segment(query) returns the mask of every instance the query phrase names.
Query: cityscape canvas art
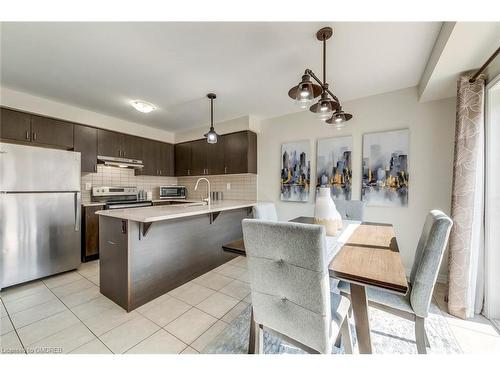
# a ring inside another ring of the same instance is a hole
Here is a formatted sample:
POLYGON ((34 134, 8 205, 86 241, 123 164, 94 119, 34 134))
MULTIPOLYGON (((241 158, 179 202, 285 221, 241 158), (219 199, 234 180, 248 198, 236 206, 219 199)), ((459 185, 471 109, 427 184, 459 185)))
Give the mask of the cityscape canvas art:
POLYGON ((408 167, 409 139, 409 130, 402 130, 373 133, 363 135, 362 183, 362 199, 367 205, 378 206, 404 207, 408 205, 409 178, 408 167))
POLYGON ((301 141, 282 144, 282 149, 281 154, 282 158, 281 175, 281 200, 288 201, 307 202, 309 197, 310 181, 310 146, 309 141, 301 141))
POLYGON ((335 138, 319 139, 317 145, 316 187, 329 187, 332 198, 338 200, 351 200, 352 180, 351 156, 353 140, 351 136, 347 137, 339 137, 335 138))

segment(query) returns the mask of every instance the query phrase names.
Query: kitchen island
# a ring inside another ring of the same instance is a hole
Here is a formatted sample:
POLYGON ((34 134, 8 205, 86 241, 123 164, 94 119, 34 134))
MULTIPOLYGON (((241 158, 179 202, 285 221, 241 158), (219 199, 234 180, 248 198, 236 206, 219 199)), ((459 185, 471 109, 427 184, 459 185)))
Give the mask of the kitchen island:
POLYGON ((256 201, 224 200, 208 205, 200 203, 189 203, 173 205, 96 211, 99 217, 100 279, 100 292, 128 311, 132 310, 181 285, 223 264, 235 256, 221 250, 221 246, 242 237, 241 221, 251 215, 251 209, 256 201))

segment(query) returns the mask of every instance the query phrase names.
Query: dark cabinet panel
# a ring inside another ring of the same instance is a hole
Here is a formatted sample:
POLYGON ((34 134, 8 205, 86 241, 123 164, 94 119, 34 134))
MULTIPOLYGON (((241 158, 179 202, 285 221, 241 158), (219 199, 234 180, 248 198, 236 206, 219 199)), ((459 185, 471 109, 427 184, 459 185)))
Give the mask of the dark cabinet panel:
POLYGON ((142 138, 124 134, 122 140, 122 144, 121 153, 122 157, 130 159, 142 160, 143 156, 143 140, 142 138))
POLYGON ((13 140, 24 141, 28 142, 31 141, 31 115, 26 113, 16 111, 4 108, 1 108, 0 129, 0 138, 8 139, 13 140))
POLYGON ((193 175, 191 172, 191 141, 186 143, 182 143, 174 145, 175 155, 175 176, 186 176, 193 175))
POLYGON ((50 145, 69 149, 73 149, 73 136, 74 124, 65 121, 44 117, 32 115, 32 142, 46 145, 50 145))
POLYGON ((223 135, 218 137, 218 142, 214 144, 208 144, 208 142, 206 146, 207 164, 207 174, 213 175, 224 174, 225 172, 225 156, 224 139, 223 135))
POLYGON ((159 162, 160 152, 159 143, 155 141, 151 140, 144 139, 142 143, 142 159, 144 166, 141 170, 136 170, 136 174, 141 175, 159 175, 159 162))
POLYGON ((97 158, 97 129, 90 127, 78 125, 74 125, 74 151, 77 151, 81 153, 81 172, 96 172, 97 158))
POLYGON ((161 175, 168 176, 174 176, 175 172, 175 166, 174 145, 167 143, 161 143, 161 175))
POLYGON ((225 155, 225 170, 227 174, 244 173, 247 171, 247 164, 248 158, 246 150, 248 149, 248 137, 246 132, 240 132, 224 135, 225 155))
POLYGON ((207 174, 207 144, 206 140, 202 139, 203 140, 199 140, 191 142, 191 175, 198 176, 207 174))
POLYGON ((82 213, 82 257, 82 261, 86 261, 98 258, 99 254, 99 218, 95 211, 103 210, 103 206, 99 205, 100 206, 87 206, 83 208, 82 213))
POLYGON ((106 130, 98 129, 98 155, 104 156, 117 157, 122 157, 121 152, 122 152, 123 134, 118 133, 111 131, 106 130))

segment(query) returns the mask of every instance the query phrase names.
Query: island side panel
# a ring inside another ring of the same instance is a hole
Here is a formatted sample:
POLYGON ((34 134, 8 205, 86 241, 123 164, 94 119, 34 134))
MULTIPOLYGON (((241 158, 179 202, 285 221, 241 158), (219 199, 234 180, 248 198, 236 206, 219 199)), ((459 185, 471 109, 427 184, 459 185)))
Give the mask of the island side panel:
POLYGON ((128 221, 124 221, 120 219, 100 215, 99 220, 99 224, 100 234, 99 238, 100 260, 100 292, 126 310, 130 312, 129 299, 129 283, 128 260, 128 221))
POLYGON ((178 219, 154 222, 145 236, 140 235, 140 223, 130 221, 129 232, 130 296, 130 311, 167 292, 231 260, 235 256, 223 251, 221 247, 224 243, 230 242, 242 237, 241 221, 249 215, 249 208, 243 208, 221 212, 215 220, 210 224, 210 214, 197 215, 178 219))

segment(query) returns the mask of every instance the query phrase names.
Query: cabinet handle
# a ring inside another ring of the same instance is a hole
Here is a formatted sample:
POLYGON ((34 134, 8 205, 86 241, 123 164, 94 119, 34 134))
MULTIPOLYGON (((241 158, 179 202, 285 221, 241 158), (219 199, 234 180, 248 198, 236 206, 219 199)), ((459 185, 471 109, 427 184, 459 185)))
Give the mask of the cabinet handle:
POLYGON ((27 129, 26 134, 26 139, 29 140, 29 132, 27 129))
POLYGON ((36 142, 37 137, 36 132, 33 132, 33 140, 35 140, 36 142))
POLYGON ((187 172, 188 175, 190 175, 190 169, 188 169, 187 172))
POLYGON ((224 172, 226 175, 227 171, 227 167, 224 168, 224 172))
POLYGON ((161 176, 162 174, 162 170, 160 168, 159 173, 161 176))
POLYGON ((94 167, 94 172, 97 173, 97 164, 95 164, 94 167))

